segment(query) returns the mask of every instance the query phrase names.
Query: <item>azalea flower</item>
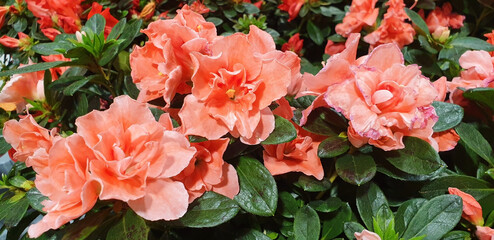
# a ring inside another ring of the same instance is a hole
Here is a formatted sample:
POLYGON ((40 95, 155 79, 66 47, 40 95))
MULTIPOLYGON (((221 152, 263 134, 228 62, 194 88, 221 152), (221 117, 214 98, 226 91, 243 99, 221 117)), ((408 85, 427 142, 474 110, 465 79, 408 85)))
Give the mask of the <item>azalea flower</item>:
POLYGON ((195 12, 201 14, 205 14, 210 12, 210 9, 206 6, 199 0, 197 0, 190 5, 190 9, 195 12))
POLYGON ((26 0, 28 8, 38 20, 41 29, 48 28, 52 28, 57 26, 63 29, 67 33, 74 33, 79 30, 81 26, 80 15, 82 13, 82 9, 81 4, 82 0, 26 0))
POLYGON ((43 28, 45 29, 41 29, 42 33, 52 41, 54 41, 57 35, 61 34, 61 32, 54 28, 43 28))
POLYGON ((179 113, 186 134, 203 136, 209 139, 217 139, 228 133, 235 137, 240 137, 241 141, 247 144, 257 144, 268 137, 274 128, 274 117, 269 105, 274 101, 286 95, 292 79, 292 73, 289 64, 296 64, 297 61, 288 61, 286 53, 275 50, 275 43, 270 35, 251 25, 249 34, 237 33, 216 41, 210 46, 211 54, 207 55, 196 52, 191 53, 194 59, 194 69, 192 94, 187 96, 184 100, 184 104, 179 113), (275 59, 281 59, 281 62, 275 59))
MULTIPOLYGON (((465 18, 465 16, 456 13, 452 13, 452 6, 450 2, 445 2, 441 7, 437 7, 432 11, 430 12, 425 20, 430 32, 434 32, 440 27, 451 27, 455 29, 461 28, 463 26, 463 22, 465 18)), ((422 8, 419 12, 423 17, 424 15, 422 8)))
POLYGON ((475 233, 479 240, 494 240, 494 229, 487 227, 478 226, 476 227, 476 231, 475 233))
POLYGON ((325 51, 324 53, 329 55, 331 56, 341 52, 345 49, 345 43, 335 43, 331 40, 328 40, 326 45, 325 47, 325 51))
POLYGON ((282 0, 282 2, 278 7, 280 10, 288 12, 289 16, 288 23, 297 17, 302 6, 305 4, 306 0, 282 0))
POLYGON ((140 90, 138 100, 142 102, 147 102, 162 97, 168 105, 177 93, 185 94, 190 93, 191 88, 188 84, 193 74, 193 61, 190 55, 191 52, 200 52, 205 54, 209 54, 210 50, 209 46, 214 40, 219 38, 216 34, 216 29, 213 23, 207 22, 201 15, 190 10, 187 5, 178 11, 174 19, 168 20, 159 20, 152 23, 143 32, 149 37, 149 41, 142 47, 136 46, 130 55, 131 75, 134 82, 140 90))
POLYGON ((351 4, 349 12, 347 12, 344 18, 342 23, 336 25, 335 30, 336 32, 344 37, 348 37, 349 33, 359 33, 364 26, 373 26, 377 18, 380 9, 374 7, 376 6, 377 0, 353 0, 351 4))
POLYGON ((99 195, 100 200, 116 199, 126 202, 140 216, 151 221, 163 219, 168 220, 177 219, 186 213, 189 197, 187 191, 182 183, 173 179, 188 166, 196 151, 190 144, 184 135, 170 129, 171 122, 167 115, 163 115, 160 120, 161 124, 155 121, 154 116, 145 104, 137 102, 126 95, 115 98, 109 109, 104 111, 94 111, 76 119, 77 132, 84 140, 87 146, 92 149, 96 158, 88 163, 92 178, 101 185, 101 191, 99 195))
POLYGON ((484 224, 484 220, 482 216, 482 209, 480 205, 475 198, 469 194, 466 193, 456 188, 449 187, 448 190, 449 194, 456 195, 462 198, 463 204, 463 210, 462 217, 466 220, 477 226, 481 226, 484 224))
MULTIPOLYGON (((15 104, 18 112, 20 112, 24 110, 26 106, 25 98, 32 100, 42 100, 45 98, 44 93, 44 71, 37 71, 39 72, 34 72, 18 74, 14 74, 9 81, 5 84, 0 92, 0 103, 10 103, 15 104)), ((26 66, 21 64, 20 68, 21 67, 26 66)))
POLYGON ((301 52, 303 47, 303 39, 300 39, 300 37, 299 33, 295 33, 288 41, 288 42, 283 44, 281 50, 284 51, 290 51, 294 52, 299 56, 303 55, 302 54, 301 52))
MULTIPOLYGON (((453 128, 445 131, 439 132, 434 132, 432 136, 438 144, 438 151, 448 151, 454 149, 460 139, 460 137, 453 128)), ((435 88, 438 92, 438 96, 436 97, 435 101, 446 101, 447 85, 447 81, 446 77, 442 77, 432 83, 435 88)))
MULTIPOLYGON (((493 29, 491 33, 487 33, 483 35, 487 38, 487 42, 493 45, 494 45, 494 31, 493 29)), ((493 56, 494 56, 494 51, 490 52, 490 55, 493 56)))
POLYGON ((9 11, 10 7, 8 6, 0 6, 0 28, 2 28, 5 22, 5 19, 6 15, 9 11))
POLYGON ((355 232, 354 235, 357 240, 381 240, 381 239, 378 234, 375 233, 364 229, 361 233, 355 232))
POLYGON ((15 48, 19 47, 21 51, 22 50, 30 49, 30 48, 32 44, 32 39, 26 34, 22 32, 18 32, 18 35, 19 39, 13 38, 6 35, 0 37, 0 44, 10 48, 15 48))

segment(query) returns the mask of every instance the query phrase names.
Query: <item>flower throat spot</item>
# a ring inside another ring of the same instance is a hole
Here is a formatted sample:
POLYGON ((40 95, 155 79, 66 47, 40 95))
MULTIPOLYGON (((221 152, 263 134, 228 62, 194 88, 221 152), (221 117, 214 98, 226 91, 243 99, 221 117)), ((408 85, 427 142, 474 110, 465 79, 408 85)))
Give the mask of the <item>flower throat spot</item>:
POLYGON ((232 100, 235 99, 235 90, 233 89, 229 89, 226 91, 226 95, 232 100))

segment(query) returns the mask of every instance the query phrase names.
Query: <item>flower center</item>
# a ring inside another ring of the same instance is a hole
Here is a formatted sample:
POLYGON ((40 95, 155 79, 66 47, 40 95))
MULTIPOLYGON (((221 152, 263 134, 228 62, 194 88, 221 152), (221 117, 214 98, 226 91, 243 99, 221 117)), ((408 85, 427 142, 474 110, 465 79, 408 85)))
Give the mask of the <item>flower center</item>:
POLYGON ((236 99, 235 98, 235 92, 237 92, 233 89, 229 89, 226 91, 226 95, 232 100, 236 99))

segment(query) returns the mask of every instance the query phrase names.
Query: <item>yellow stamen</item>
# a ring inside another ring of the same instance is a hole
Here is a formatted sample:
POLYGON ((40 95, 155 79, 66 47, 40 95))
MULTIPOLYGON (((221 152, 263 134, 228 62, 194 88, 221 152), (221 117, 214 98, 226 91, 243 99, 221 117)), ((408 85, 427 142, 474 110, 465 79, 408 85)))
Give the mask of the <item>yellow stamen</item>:
POLYGON ((235 91, 234 89, 230 89, 226 91, 226 94, 229 98, 233 100, 235 97, 235 91))
POLYGON ((197 30, 198 32, 202 30, 203 26, 202 25, 198 25, 197 28, 197 30))

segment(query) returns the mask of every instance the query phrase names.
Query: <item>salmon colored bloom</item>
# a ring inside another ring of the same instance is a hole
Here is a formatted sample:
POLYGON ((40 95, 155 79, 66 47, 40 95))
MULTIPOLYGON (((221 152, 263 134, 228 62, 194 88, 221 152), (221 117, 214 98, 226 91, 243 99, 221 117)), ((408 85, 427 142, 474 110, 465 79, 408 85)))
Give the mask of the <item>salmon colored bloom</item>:
POLYGON ((44 28, 46 29, 41 29, 42 33, 52 41, 54 41, 56 37, 57 36, 62 33, 56 29, 52 28, 44 28))
POLYGON ((476 231, 475 233, 478 239, 481 240, 494 240, 494 229, 487 227, 478 226, 476 227, 476 231))
POLYGON ((0 28, 2 28, 5 22, 5 19, 6 15, 9 11, 10 7, 8 6, 0 6, 0 28))
POLYGON ((377 0, 353 0, 351 4, 349 12, 348 11, 343 19, 342 23, 336 25, 335 30, 336 32, 344 37, 348 37, 349 33, 359 33, 364 26, 373 26, 376 21, 377 17, 379 13, 379 9, 375 7, 377 0))
POLYGON ((48 164, 48 154, 54 142, 60 138, 56 133, 56 129, 48 130, 38 125, 32 116, 29 115, 17 121, 12 119, 4 123, 3 135, 5 139, 12 147, 15 151, 12 158, 17 161, 25 162, 26 166, 31 167, 37 172, 41 172, 48 164))
POLYGON ((301 53, 303 46, 303 39, 300 39, 300 37, 299 33, 295 33, 288 41, 288 42, 283 44, 281 50, 284 51, 290 51, 295 52, 298 56, 302 56, 302 53, 301 53))
POLYGON ((80 17, 79 16, 82 12, 81 4, 82 0, 26 0, 28 8, 38 20, 41 29, 47 28, 51 28, 56 26, 60 27, 67 33, 74 33, 80 29, 81 25, 80 17))
MULTIPOLYGON (((71 60, 70 58, 66 58, 62 55, 64 54, 55 54, 57 55, 41 56, 42 60, 46 62, 63 61, 70 62, 71 60)), ((53 81, 58 79, 58 77, 62 75, 65 71, 69 69, 69 67, 56 67, 58 68, 54 68, 50 69, 51 75, 52 75, 52 79, 53 81)))
POLYGON ((88 19, 90 19, 93 15, 98 14, 102 15, 105 18, 106 22, 104 30, 104 34, 105 38, 109 35, 114 26, 119 22, 116 18, 112 16, 110 12, 110 8, 105 8, 107 9, 103 10, 103 6, 101 5, 97 2, 93 2, 91 10, 88 15, 88 19))
POLYGON ((199 0, 197 0, 191 4, 189 9, 199 14, 205 14, 210 12, 210 9, 206 6, 199 0))
MULTIPOLYGON (((434 132, 432 136, 438 144, 438 150, 439 152, 443 151, 447 151, 451 150, 455 148, 460 138, 454 129, 450 129, 445 131, 439 132, 434 132)), ((438 96, 436 97, 435 101, 445 101, 446 97, 447 89, 447 81, 446 77, 442 77, 432 83, 435 88, 438 92, 438 96)))
POLYGON ((191 144, 197 151, 190 164, 175 178, 183 182, 189 194, 189 202, 191 202, 202 195, 206 191, 213 191, 226 196, 232 199, 239 191, 238 177, 235 168, 231 165, 223 161, 223 155, 229 143, 229 138, 224 138, 217 140, 213 140, 196 143, 191 144))
POLYGON ((235 137, 240 137, 241 141, 247 144, 257 144, 268 137, 274 128, 274 117, 269 105, 274 101, 286 95, 288 87, 292 80, 292 71, 285 58, 285 53, 276 50, 272 36, 251 24, 249 35, 237 33, 216 41, 211 46, 211 55, 206 55, 195 52, 191 53, 194 59, 194 69, 192 95, 188 95, 184 100, 184 104, 179 114, 186 134, 202 136, 212 140, 217 139, 229 132, 235 137))
POLYGON ((389 7, 387 11, 384 15, 384 17, 378 29, 364 37, 364 41, 370 44, 372 48, 385 43, 395 43, 401 48, 413 42, 413 38, 415 34, 415 30, 413 29, 412 25, 404 21, 409 19, 404 9, 405 5, 402 0, 390 0, 385 4, 389 7))
POLYGON ((189 143, 185 136, 175 131, 170 130, 170 120, 166 119, 167 115, 163 115, 160 122, 164 123, 163 125, 155 121, 154 116, 145 104, 136 102, 126 95, 115 98, 107 111, 94 111, 76 119, 77 132, 85 141, 87 145, 94 151, 96 158, 88 164, 92 179, 100 183, 101 187, 101 192, 99 196, 101 200, 115 199, 125 201, 139 216, 152 221, 162 219, 166 220, 177 219, 186 212, 188 204, 188 195, 187 191, 182 183, 172 179, 188 166, 196 151, 189 143))
POLYGON ((328 40, 328 41, 325 47, 325 54, 327 54, 331 56, 341 52, 345 49, 345 43, 335 43, 331 40, 328 40))
POLYGON ((47 160, 47 166, 42 169, 38 169, 35 182, 37 189, 49 199, 42 202, 43 210, 48 213, 38 222, 29 227, 28 231, 30 238, 35 238, 39 236, 50 229, 57 229, 70 221, 78 218, 90 210, 96 203, 100 189, 99 184, 91 179, 89 172, 89 166, 88 162, 95 158, 94 154, 86 145, 83 139, 77 133, 54 143, 49 152, 49 156, 47 160))
MULTIPOLYGON (((11 78, 5 85, 2 89, 0 93, 0 103, 12 103, 16 105, 19 112, 25 109, 26 105, 25 99, 36 100, 42 100, 45 98, 44 93, 44 72, 39 70, 38 72, 34 72, 18 74, 14 74, 11 78)), ((26 66, 21 64, 21 67, 26 66)))
POLYGON ((305 4, 306 0, 282 0, 282 4, 279 5, 278 8, 283 11, 288 12, 289 16, 288 23, 297 17, 302 6, 305 4))
POLYGON ((367 230, 363 230, 361 233, 355 232, 354 235, 357 240, 381 240, 380 236, 377 234, 373 232, 367 230))
POLYGON ((0 44, 1 44, 6 47, 11 48, 15 48, 19 47, 19 40, 15 38, 5 35, 1 37, 0 38, 0 44))
MULTIPOLYGON (((425 20, 430 32, 435 32, 437 28, 442 27, 451 27, 455 29, 461 28, 463 26, 463 22, 465 18, 465 16, 456 13, 452 13, 452 6, 450 2, 445 2, 441 7, 437 7, 432 11, 429 14, 425 20)), ((421 13, 423 16, 423 9, 421 13)))
MULTIPOLYGON (((491 44, 494 45, 494 31, 493 29, 491 33, 487 33, 483 35, 488 39, 486 41, 491 44)), ((493 56, 494 56, 494 51, 490 52, 490 55, 493 56)))
POLYGON ((367 143, 387 151, 405 148, 402 137, 407 136, 417 137, 429 142, 437 149, 437 144, 431 137, 433 132, 432 128, 437 120, 437 116, 431 104, 436 98, 438 94, 436 90, 427 78, 422 75, 418 65, 405 66, 402 53, 395 44, 386 44, 374 49, 357 68, 353 68, 354 75, 353 79, 329 86, 324 97, 326 103, 337 111, 342 113, 349 120, 348 137, 350 142, 356 147, 360 147, 367 143))
MULTIPOLYGON (((323 138, 310 133, 304 130, 292 122, 297 129, 297 137, 293 140, 289 142, 275 145, 263 145, 264 150, 263 153, 264 165, 272 175, 278 175, 290 172, 301 172, 307 175, 313 176, 317 179, 321 180, 324 176, 324 171, 319 157, 318 156, 318 147, 323 138)), ((284 97, 277 101, 280 106, 276 108, 273 112, 289 120, 293 117, 293 111, 288 102, 284 97)))
POLYGON ((160 20, 153 22, 143 31, 149 38, 144 47, 140 47, 136 46, 130 56, 131 74, 134 82, 140 90, 138 101, 146 102, 162 97, 168 105, 177 93, 185 94, 190 93, 191 88, 187 83, 191 79, 193 72, 193 65, 190 53, 195 51, 207 54, 210 52, 209 45, 217 38, 216 29, 213 23, 207 22, 201 15, 190 10, 187 5, 178 11, 174 19, 166 20, 160 20))
POLYGON ((460 65, 464 70, 461 72, 459 77, 455 77, 452 81, 447 84, 448 91, 451 92, 450 97, 451 101, 457 103, 462 102, 462 91, 456 88, 460 87, 466 89, 476 88, 481 87, 494 87, 494 58, 488 52, 484 51, 467 51, 460 57, 459 61, 460 65))
POLYGON ((484 224, 484 220, 482 216, 482 209, 480 205, 475 198, 469 194, 466 193, 456 188, 449 187, 448 190, 449 194, 456 195, 461 197, 463 202, 463 209, 462 218, 463 218, 468 221, 477 226, 481 226, 484 224))

